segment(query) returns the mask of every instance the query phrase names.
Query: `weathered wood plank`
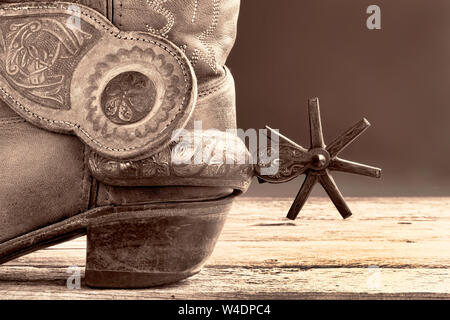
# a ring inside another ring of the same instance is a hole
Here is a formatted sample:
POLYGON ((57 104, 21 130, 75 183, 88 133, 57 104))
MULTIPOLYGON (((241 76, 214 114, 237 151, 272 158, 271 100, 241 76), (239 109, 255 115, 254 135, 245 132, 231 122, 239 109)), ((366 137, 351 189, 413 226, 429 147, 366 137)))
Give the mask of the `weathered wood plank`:
MULTIPOLYGON (((372 265, 402 268, 410 267, 433 268, 447 268, 450 264, 447 249, 449 242, 439 241, 432 243, 380 243, 368 241, 355 241, 350 243, 345 241, 304 241, 300 239, 298 243, 291 241, 272 241, 267 243, 260 241, 220 241, 217 245, 213 255, 208 261, 208 265, 217 267, 232 266, 259 266, 311 268, 322 267, 364 267, 372 265)), ((85 252, 81 249, 68 249, 66 250, 42 250, 8 263, 7 266, 26 266, 30 265, 41 266, 53 265, 58 267, 73 265, 84 266, 85 252)))
POLYGON ((80 290, 71 291, 66 288, 67 267, 76 265, 82 267, 85 263, 85 237, 22 257, 0 267, 0 294, 4 297, 17 299, 24 298, 91 299, 118 298, 123 299, 146 298, 164 299, 179 298, 203 298, 207 299, 226 298, 294 298, 393 298, 397 297, 420 298, 450 298, 450 198, 389 198, 349 199, 349 204, 355 214, 349 221, 342 221, 329 199, 312 198, 307 204, 299 217, 294 223, 284 217, 290 206, 292 199, 251 199, 241 198, 236 201, 215 251, 202 273, 179 284, 148 290, 92 290, 84 287, 80 290), (374 288, 367 283, 375 271, 381 284, 374 288), (376 265, 381 269, 367 269, 376 265))
POLYGON ((416 298, 429 296, 434 297, 450 298, 450 271, 439 269, 381 269, 378 278, 372 279, 373 273, 365 268, 322 268, 306 270, 300 270, 296 268, 243 268, 239 267, 223 268, 215 268, 207 267, 198 275, 177 284, 152 289, 138 290, 93 290, 84 286, 79 290, 71 290, 66 287, 67 272, 65 268, 47 268, 7 267, 0 281, 0 292, 3 298, 12 299, 30 298, 35 299, 106 299, 110 298, 121 299, 208 299, 231 298, 260 299, 294 299, 331 297, 337 298, 342 297, 353 298, 370 297, 374 295, 387 294, 391 297, 401 297, 405 293, 411 293, 410 297, 416 298))

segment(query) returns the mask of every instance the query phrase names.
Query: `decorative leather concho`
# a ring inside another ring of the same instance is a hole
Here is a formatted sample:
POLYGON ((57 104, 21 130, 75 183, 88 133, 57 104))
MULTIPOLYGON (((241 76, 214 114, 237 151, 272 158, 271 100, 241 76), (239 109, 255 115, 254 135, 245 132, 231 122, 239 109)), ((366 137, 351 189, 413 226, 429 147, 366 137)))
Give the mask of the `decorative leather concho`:
POLYGON ((173 138, 173 133, 185 126, 195 106, 197 94, 197 83, 193 69, 183 52, 168 40, 140 32, 122 32, 115 27, 103 16, 88 7, 67 3, 29 4, 0 5, 0 96, 18 113, 33 124, 51 131, 75 134, 98 154, 114 159, 128 159, 153 155, 167 147, 173 138))

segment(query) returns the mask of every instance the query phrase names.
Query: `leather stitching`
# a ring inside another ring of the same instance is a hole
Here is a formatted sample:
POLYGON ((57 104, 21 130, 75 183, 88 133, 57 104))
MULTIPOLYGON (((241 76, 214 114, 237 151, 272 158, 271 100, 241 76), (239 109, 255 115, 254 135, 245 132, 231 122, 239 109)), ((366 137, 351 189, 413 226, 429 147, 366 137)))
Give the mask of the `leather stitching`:
MULTIPOLYGON (((219 73, 219 68, 214 48, 210 41, 218 26, 221 13, 221 0, 208 0, 211 4, 212 8, 212 12, 210 24, 206 28, 197 38, 197 39, 203 47, 201 48, 194 48, 190 57, 190 60, 193 67, 197 67, 198 61, 203 61, 212 69, 215 74, 219 73)), ((165 21, 165 25, 158 29, 153 28, 149 23, 145 24, 147 31, 154 35, 168 38, 170 33, 175 25, 176 21, 175 14, 163 5, 169 0, 146 0, 148 6, 156 13, 162 16, 165 21)), ((199 0, 194 0, 192 16, 190 22, 193 24, 197 23, 199 14, 203 10, 200 10, 200 4, 199 0)), ((187 45, 178 44, 181 49, 186 53, 187 45)))
POLYGON ((211 23, 209 27, 202 33, 198 39, 204 46, 206 49, 206 54, 201 53, 199 49, 195 49, 192 56, 191 61, 194 68, 200 59, 206 62, 217 75, 217 71, 218 73, 216 59, 213 47, 209 44, 207 40, 214 34, 219 23, 220 9, 221 0, 212 0, 213 6, 213 14, 211 23))
POLYGON ((198 8, 199 2, 199 0, 194 0, 194 4, 193 15, 191 21, 191 22, 193 25, 196 21, 198 8))
POLYGON ((166 38, 168 37, 168 35, 172 29, 175 24, 175 17, 173 13, 169 10, 163 7, 162 4, 167 1, 165 0, 146 0, 147 4, 152 8, 152 10, 164 17, 166 21, 166 25, 162 28, 158 30, 154 29, 150 25, 146 25, 148 31, 153 34, 166 38))
MULTIPOLYGON (((188 87, 189 80, 185 69, 182 62, 175 52, 171 51, 168 47, 161 43, 156 41, 146 39, 129 37, 122 37, 120 33, 116 33, 95 17, 84 11, 77 12, 62 4, 58 6, 45 5, 31 6, 14 6, 0 9, 6 11, 36 10, 41 9, 63 9, 70 12, 84 15, 92 20, 108 32, 113 36, 120 40, 141 41, 153 44, 161 48, 170 54, 178 63, 183 71, 184 79, 188 87)), ((90 136, 88 132, 79 125, 65 121, 57 121, 45 118, 34 113, 24 106, 7 92, 4 88, 0 87, 0 90, 3 94, 3 96, 8 98, 20 108, 33 117, 42 121, 55 124, 60 124, 77 129, 87 137, 88 139, 99 147, 106 150, 119 152, 135 150, 144 147, 146 144, 138 146, 126 148, 111 148, 103 145, 92 137, 90 136)), ((184 103, 184 99, 182 103, 184 103)))
POLYGON ((218 91, 224 87, 228 82, 228 80, 227 82, 229 76, 227 73, 223 78, 212 86, 202 90, 202 91, 198 93, 199 98, 204 98, 218 91))
POLYGON ((198 97, 200 98, 204 98, 218 91, 224 87, 229 83, 229 79, 231 75, 230 71, 225 67, 223 67, 224 76, 213 82, 211 85, 207 86, 203 86, 199 88, 199 92, 198 97))
POLYGON ((119 8, 118 19, 118 23, 119 27, 122 27, 122 13, 123 5, 122 1, 119 1, 119 6, 120 10, 119 8))

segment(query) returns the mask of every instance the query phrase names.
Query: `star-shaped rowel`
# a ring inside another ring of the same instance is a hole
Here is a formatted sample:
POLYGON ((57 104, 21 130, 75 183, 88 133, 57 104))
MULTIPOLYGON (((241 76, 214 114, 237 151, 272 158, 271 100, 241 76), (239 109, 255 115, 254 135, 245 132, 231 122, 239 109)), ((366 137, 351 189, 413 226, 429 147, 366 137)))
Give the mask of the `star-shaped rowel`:
POLYGON ((310 140, 312 146, 307 150, 271 128, 267 127, 271 134, 279 136, 279 157, 278 161, 279 169, 277 174, 268 176, 261 174, 261 168, 268 166, 259 163, 256 167, 259 182, 281 183, 289 181, 304 173, 307 175, 291 207, 287 216, 290 219, 295 220, 308 198, 311 192, 313 187, 317 182, 321 184, 344 219, 349 217, 353 214, 345 201, 334 180, 330 173, 332 170, 345 172, 379 178, 381 177, 381 169, 337 158, 340 153, 371 125, 366 119, 363 119, 347 131, 338 137, 329 144, 325 145, 323 137, 319 105, 319 98, 309 99, 310 140))

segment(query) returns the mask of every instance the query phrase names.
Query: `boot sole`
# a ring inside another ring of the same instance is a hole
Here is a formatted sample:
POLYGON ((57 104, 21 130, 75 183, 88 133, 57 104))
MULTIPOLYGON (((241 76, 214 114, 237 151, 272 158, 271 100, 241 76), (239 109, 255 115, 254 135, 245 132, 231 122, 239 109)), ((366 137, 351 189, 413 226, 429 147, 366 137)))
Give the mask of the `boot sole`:
POLYGON ((86 268, 85 277, 87 286, 105 288, 141 288, 161 285, 176 282, 198 273, 211 254, 221 231, 235 195, 235 194, 222 199, 197 202, 184 202, 166 203, 137 206, 105 207, 93 209, 84 213, 0 244, 0 264, 41 249, 82 236, 87 234, 86 268))

